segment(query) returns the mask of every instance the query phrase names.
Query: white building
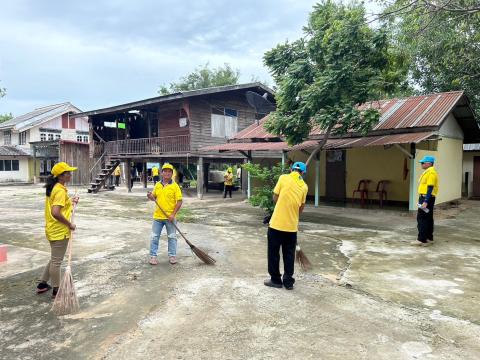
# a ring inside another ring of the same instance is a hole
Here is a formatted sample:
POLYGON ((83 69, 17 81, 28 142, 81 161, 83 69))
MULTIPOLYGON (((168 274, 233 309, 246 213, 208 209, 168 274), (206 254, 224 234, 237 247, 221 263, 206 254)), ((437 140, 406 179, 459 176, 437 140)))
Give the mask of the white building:
POLYGON ((0 124, 0 182, 7 182, 16 181, 29 182, 33 180, 34 176, 48 176, 52 166, 58 161, 58 154, 36 154, 39 161, 39 167, 34 172, 32 147, 29 143, 43 142, 47 143, 61 141, 89 143, 89 126, 86 118, 72 118, 69 116, 82 111, 68 102, 67 102, 43 107, 0 124))

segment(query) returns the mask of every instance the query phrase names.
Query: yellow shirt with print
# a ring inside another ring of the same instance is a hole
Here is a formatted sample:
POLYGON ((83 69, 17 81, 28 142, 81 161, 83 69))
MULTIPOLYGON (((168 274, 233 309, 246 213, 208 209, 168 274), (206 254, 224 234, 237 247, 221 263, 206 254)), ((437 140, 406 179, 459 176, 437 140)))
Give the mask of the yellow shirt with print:
POLYGON ((49 197, 46 197, 45 206, 45 231, 47 239, 51 241, 62 240, 70 237, 70 230, 68 226, 55 219, 52 214, 52 206, 61 206, 61 214, 70 221, 72 212, 72 203, 68 195, 67 189, 63 184, 58 183, 55 184, 49 197))
POLYGON ((287 175, 281 175, 273 191, 278 197, 273 214, 270 221, 269 226, 274 229, 287 232, 298 232, 299 214, 299 208, 306 202, 306 198, 308 191, 308 187, 301 176, 298 172, 293 172, 287 175))
MULTIPOLYGON (((179 186, 176 182, 172 180, 171 183, 167 184, 164 186, 161 181, 156 184, 152 192, 158 203, 161 207, 168 215, 172 214, 178 201, 182 201, 182 194, 181 190, 179 186)), ((152 218, 162 220, 166 220, 167 218, 159 208, 155 205, 156 208, 152 218)))
POLYGON ((234 174, 226 172, 228 173, 225 173, 224 178, 224 185, 231 186, 233 185, 233 175, 234 174))
POLYGON ((424 171, 419 180, 419 184, 418 191, 419 195, 426 195, 428 190, 428 186, 433 186, 432 196, 437 196, 439 188, 438 183, 438 174, 436 170, 432 165, 431 167, 430 167, 424 171))
POLYGON ((159 169, 156 167, 152 167, 152 176, 158 176, 159 174, 159 169))
POLYGON ((120 176, 121 174, 120 166, 117 166, 114 171, 114 175, 116 176, 120 176))

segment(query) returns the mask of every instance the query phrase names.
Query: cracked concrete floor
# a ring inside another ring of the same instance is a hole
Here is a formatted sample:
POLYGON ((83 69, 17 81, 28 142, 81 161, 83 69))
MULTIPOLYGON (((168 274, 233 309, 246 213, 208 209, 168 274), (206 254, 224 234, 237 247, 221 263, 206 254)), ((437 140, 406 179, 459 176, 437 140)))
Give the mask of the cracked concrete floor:
POLYGON ((480 253, 478 241, 480 204, 468 202, 460 209, 438 213, 436 244, 422 249, 409 244, 415 239, 414 218, 403 212, 337 208, 325 206, 316 209, 308 207, 302 219, 299 241, 315 267, 307 274, 297 269, 295 291, 265 288, 262 283, 266 275, 266 229, 261 223, 262 213, 239 200, 223 200, 212 194, 202 202, 186 197, 186 219, 180 225, 195 244, 205 249, 218 260, 214 267, 205 266, 192 256, 184 243, 179 239, 179 265, 167 265, 165 239, 162 239, 160 265, 154 268, 146 263, 152 204, 144 201, 144 189, 137 188, 130 196, 121 191, 82 196, 78 213, 73 270, 82 309, 78 314, 57 318, 50 311, 51 301, 47 295, 38 296, 34 294, 35 281, 48 257, 48 245, 43 236, 43 195, 40 186, 0 187, 0 242, 9 244, 9 262, 0 265, 0 359, 129 359, 141 357, 148 359, 478 359, 480 355, 480 328, 479 289, 480 253))

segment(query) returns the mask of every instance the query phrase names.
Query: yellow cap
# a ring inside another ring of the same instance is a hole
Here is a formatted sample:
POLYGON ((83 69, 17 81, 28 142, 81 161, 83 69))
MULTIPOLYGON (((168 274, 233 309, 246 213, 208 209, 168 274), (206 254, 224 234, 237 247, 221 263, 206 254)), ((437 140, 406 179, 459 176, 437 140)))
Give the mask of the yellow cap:
POLYGON ((173 172, 174 168, 170 163, 166 163, 162 166, 162 170, 167 169, 171 169, 173 172))
POLYGON ((78 170, 77 169, 76 167, 72 167, 66 163, 64 162, 60 162, 56 164, 55 164, 51 170, 51 174, 55 177, 57 177, 63 173, 65 172, 78 170))

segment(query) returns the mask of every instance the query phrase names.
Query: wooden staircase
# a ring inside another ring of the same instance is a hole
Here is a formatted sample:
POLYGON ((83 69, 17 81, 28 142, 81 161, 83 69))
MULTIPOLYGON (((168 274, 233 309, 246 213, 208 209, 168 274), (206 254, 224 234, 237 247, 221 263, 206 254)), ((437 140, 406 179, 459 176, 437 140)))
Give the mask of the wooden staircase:
POLYGON ((88 193, 96 193, 105 187, 110 190, 116 189, 114 185, 106 184, 116 167, 120 164, 120 160, 116 159, 111 159, 106 162, 105 168, 102 168, 93 182, 90 183, 90 188, 88 189, 88 193))

